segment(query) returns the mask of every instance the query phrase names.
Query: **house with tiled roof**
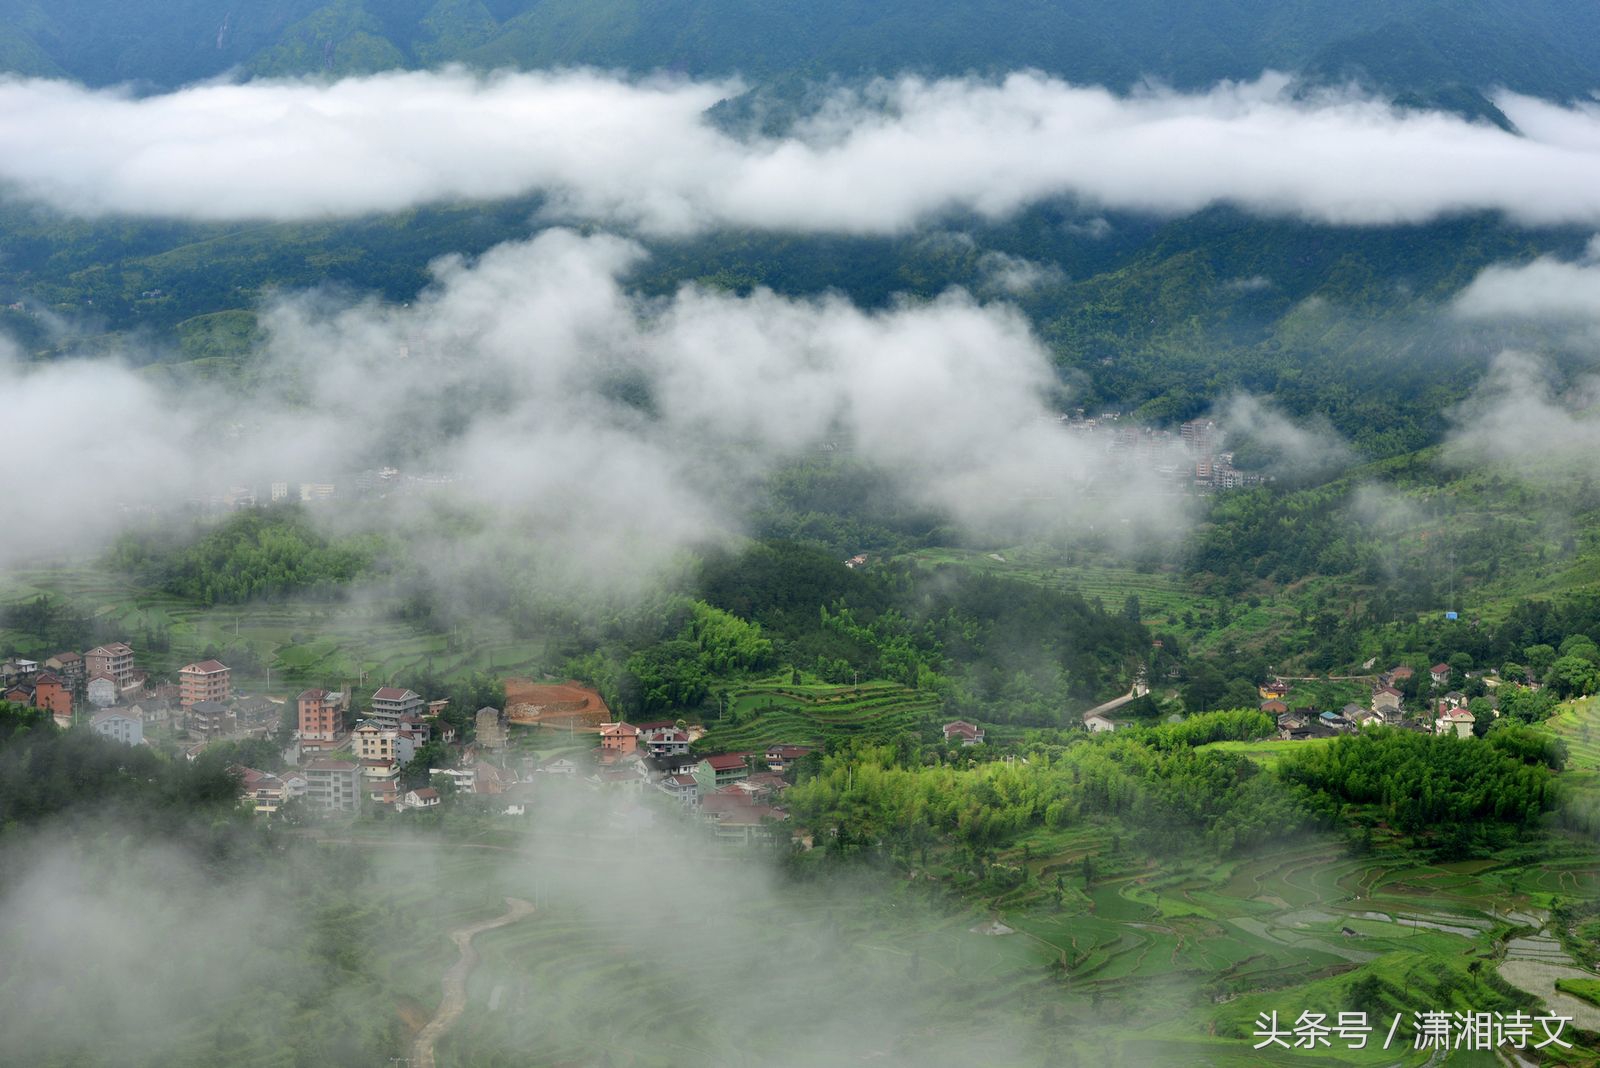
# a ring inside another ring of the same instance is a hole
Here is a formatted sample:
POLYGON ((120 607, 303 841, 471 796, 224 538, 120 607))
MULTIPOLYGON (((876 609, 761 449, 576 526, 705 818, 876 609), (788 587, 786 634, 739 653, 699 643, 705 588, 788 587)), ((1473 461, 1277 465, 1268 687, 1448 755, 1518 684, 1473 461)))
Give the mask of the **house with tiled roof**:
POLYGON ((1453 732, 1459 737, 1464 738, 1472 737, 1476 718, 1472 712, 1466 708, 1448 708, 1441 712, 1435 723, 1435 733, 1441 735, 1453 732))
POLYGON ((215 658, 203 661, 186 665, 179 670, 180 705, 187 708, 201 701, 226 702, 231 696, 231 670, 215 658))
POLYGON ((437 790, 431 787, 426 787, 408 791, 404 796, 404 806, 409 809, 420 809, 436 807, 441 803, 441 798, 437 790))
POLYGON ((972 746, 982 743, 984 739, 984 731, 981 727, 963 720, 959 720, 944 724, 942 730, 946 745, 958 740, 963 746, 972 746))
POLYGON ((814 751, 814 747, 798 745, 774 745, 768 747, 765 754, 765 761, 769 772, 782 773, 796 761, 814 751))
POLYGON ((125 643, 113 642, 95 648, 84 654, 84 664, 86 676, 91 677, 98 672, 103 672, 111 676, 116 682, 119 688, 127 687, 132 683, 134 672, 134 653, 131 647, 125 643))
POLYGON ((602 723, 600 729, 600 742, 602 753, 630 753, 636 751, 639 739, 640 729, 625 722, 602 723))
POLYGON ((693 774, 699 786, 701 797, 706 796, 718 788, 748 777, 749 769, 746 759, 747 753, 725 753, 706 756, 696 764, 693 774))

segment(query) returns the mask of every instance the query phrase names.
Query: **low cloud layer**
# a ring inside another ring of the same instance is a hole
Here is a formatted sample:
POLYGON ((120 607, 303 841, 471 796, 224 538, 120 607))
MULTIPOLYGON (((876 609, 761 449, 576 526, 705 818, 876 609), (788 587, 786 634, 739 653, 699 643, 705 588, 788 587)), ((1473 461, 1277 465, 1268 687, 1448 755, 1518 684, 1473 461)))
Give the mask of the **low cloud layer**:
POLYGON ((0 81, 0 180, 17 193, 73 213, 150 215, 202 219, 300 219, 390 211, 434 201, 544 194, 550 213, 662 233, 682 233, 722 226, 861 233, 900 233, 949 210, 1000 218, 1041 199, 1065 196, 1108 209, 1178 214, 1225 202, 1255 212, 1342 224, 1413 223, 1459 212, 1497 211, 1529 224, 1600 223, 1600 110, 1584 103, 1567 108, 1507 93, 1495 99, 1523 136, 1447 114, 1407 111, 1350 92, 1298 98, 1279 74, 1194 95, 1152 90, 1126 97, 1025 72, 994 81, 898 79, 839 95, 782 137, 742 139, 721 131, 707 118, 707 108, 739 91, 736 85, 661 79, 634 81, 579 71, 478 77, 459 72, 386 74, 329 83, 277 82, 199 86, 145 99, 43 79, 0 81))
POLYGON ((1459 317, 1472 320, 1512 319, 1549 321, 1559 324, 1600 323, 1600 238, 1590 244, 1589 253, 1579 261, 1565 261, 1552 257, 1542 257, 1523 265, 1494 265, 1481 272, 1456 298, 1453 309, 1459 317))
POLYGON ((1063 427, 1050 407, 1057 381, 1046 352, 1016 309, 953 291, 933 301, 869 313, 838 297, 794 301, 760 289, 747 296, 689 287, 664 300, 634 296, 625 281, 645 253, 625 239, 557 231, 497 247, 474 261, 453 258, 435 264, 436 282, 410 306, 336 302, 314 293, 283 299, 262 316, 266 339, 243 395, 202 386, 169 386, 114 360, 34 365, 0 359, 0 389, 23 402, 23 431, 10 455, 18 470, 47 473, 51 493, 19 497, 0 558, 75 545, 115 530, 129 506, 175 507, 191 496, 216 497, 236 485, 348 483, 349 472, 389 465, 439 476, 479 512, 538 540, 578 574, 620 575, 741 529, 761 481, 782 466, 812 456, 845 454, 886 473, 904 498, 981 532, 1012 523, 1047 528, 1076 516, 1087 494, 1095 494, 1096 521, 1145 518, 1163 530, 1177 529, 1171 498, 1152 492, 1155 472, 1125 471, 1063 427))
POLYGON ((1499 354, 1471 396, 1449 414, 1454 427, 1446 443, 1446 457, 1459 464, 1499 463, 1531 479, 1559 479, 1573 474, 1575 463, 1586 469, 1600 445, 1600 376, 1590 373, 1566 379, 1546 360, 1529 353, 1510 351, 1499 354))

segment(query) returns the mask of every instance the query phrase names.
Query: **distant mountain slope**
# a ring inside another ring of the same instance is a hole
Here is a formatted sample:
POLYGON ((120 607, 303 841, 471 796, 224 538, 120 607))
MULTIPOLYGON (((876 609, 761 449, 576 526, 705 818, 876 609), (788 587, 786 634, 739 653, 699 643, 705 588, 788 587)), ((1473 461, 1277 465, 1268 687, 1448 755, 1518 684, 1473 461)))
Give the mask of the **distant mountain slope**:
POLYGON ((30 74, 63 74, 95 85, 131 81, 166 87, 238 68, 251 74, 348 73, 458 61, 482 67, 586 64, 637 71, 665 69, 712 76, 737 72, 755 79, 850 77, 912 70, 936 75, 1036 67, 1076 80, 1125 87, 1147 76, 1188 87, 1255 75, 1267 67, 1309 71, 1333 80, 1354 76, 1425 99, 1450 87, 1484 88, 1500 84, 1542 95, 1567 96, 1600 87, 1600 5, 1582 0, 1215 0, 1187 5, 1141 0, 1053 0, 1019 3, 1014 0, 835 0, 831 2, 708 0, 176 0, 135 4, 114 0, 0 0, 0 69, 30 74))

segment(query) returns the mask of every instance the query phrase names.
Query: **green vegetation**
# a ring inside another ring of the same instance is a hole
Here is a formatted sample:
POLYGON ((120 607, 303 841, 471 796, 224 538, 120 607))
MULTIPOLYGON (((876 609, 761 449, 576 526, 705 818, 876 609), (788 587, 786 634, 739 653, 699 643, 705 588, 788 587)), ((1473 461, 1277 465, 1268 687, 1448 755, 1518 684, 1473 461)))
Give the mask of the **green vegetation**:
POLYGON ((1555 985, 1557 990, 1575 995, 1592 1004, 1600 1005, 1600 979, 1577 979, 1564 978, 1556 980, 1555 985))
POLYGON ((940 705, 936 695, 891 683, 871 682, 858 685, 796 684, 789 677, 779 676, 745 685, 735 685, 718 694, 718 704, 725 709, 696 748, 709 752, 748 750, 774 744, 839 744, 855 738, 890 742, 907 734, 921 741, 928 738, 940 705))
POLYGON ((399 552, 395 540, 370 534, 334 542, 317 530, 301 506, 294 504, 238 512, 211 529, 199 528, 197 540, 187 545, 174 545, 161 539, 128 533, 121 536, 108 558, 111 566, 133 572, 164 591, 206 605, 280 600, 291 593, 321 601, 340 597, 352 581, 388 567, 383 557, 399 552))

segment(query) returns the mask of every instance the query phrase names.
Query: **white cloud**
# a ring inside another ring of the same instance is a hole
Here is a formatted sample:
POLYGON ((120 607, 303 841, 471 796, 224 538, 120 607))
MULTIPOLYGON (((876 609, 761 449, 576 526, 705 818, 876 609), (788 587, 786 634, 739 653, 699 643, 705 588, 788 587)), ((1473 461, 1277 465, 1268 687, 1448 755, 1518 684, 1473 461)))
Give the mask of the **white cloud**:
POLYGON ((1524 265, 1493 265, 1484 269, 1455 299, 1455 314, 1467 319, 1534 319, 1570 322, 1600 321, 1600 262, 1566 262, 1550 257, 1542 257, 1524 265))
POLYGON ((1223 428, 1226 444, 1231 448, 1246 444, 1253 446, 1262 453, 1269 471, 1280 476, 1305 476, 1324 475, 1350 462, 1352 455, 1348 445, 1323 416, 1315 416, 1299 421, 1290 418, 1269 401, 1250 394, 1235 394, 1218 406, 1216 418, 1223 428))
POLYGON ((984 288, 1016 296, 1023 296, 1042 288, 1063 285, 1067 280, 1065 273, 1057 264, 1036 262, 1026 258, 991 250, 980 257, 978 264, 984 288))
POLYGON ((575 574, 629 580, 682 549, 741 529, 761 478, 834 442, 888 475, 904 497, 981 531, 1008 524, 1060 525, 1075 515, 1085 490, 1097 492, 1097 516, 1159 518, 1162 530, 1174 529, 1172 503, 1149 491, 1153 475, 1119 471, 1053 419, 1048 397, 1057 384, 1049 358, 1019 311, 953 291, 935 300, 869 313, 838 297, 794 301, 761 289, 745 297, 690 287, 659 301, 633 296, 621 281, 644 253, 625 239, 551 230, 530 241, 507 243, 472 261, 452 257, 435 264, 436 282, 409 306, 332 304, 317 293, 288 298, 266 310, 258 387, 242 398, 184 389, 161 391, 142 375, 112 361, 0 366, 0 385, 24 413, 18 470, 47 472, 51 493, 17 497, 0 558, 62 547, 114 528, 119 500, 177 503, 190 493, 277 480, 338 482, 353 471, 383 463, 459 474, 459 488, 493 527, 530 531, 575 574))
POLYGON ((1524 352, 1501 352, 1471 396, 1449 414, 1454 427, 1446 443, 1446 457, 1458 464, 1502 463, 1530 477, 1554 478, 1568 473, 1564 463, 1574 460, 1586 465, 1600 446, 1600 377, 1588 374, 1563 384, 1549 364, 1538 357, 1524 352))
POLYGON ((0 179, 20 193, 71 212, 164 215, 205 219, 296 219, 392 210, 432 201, 542 193, 556 214, 673 234, 720 226, 873 233, 903 232, 947 210, 1002 217, 1043 198, 1069 196, 1105 208, 1183 214, 1215 203, 1344 225, 1416 222, 1463 211, 1499 211, 1532 224, 1600 222, 1600 112, 1592 105, 1562 107, 1511 94, 1496 100, 1526 136, 1441 113, 1405 112, 1351 93, 1298 98, 1280 74, 1191 95, 1154 90, 1124 97, 1026 72, 997 81, 899 79, 841 95, 782 138, 738 139, 711 126, 704 112, 737 86, 664 79, 629 81, 577 70, 552 74, 393 73, 339 81, 205 85, 147 98, 42 80, 0 81, 0 179))

